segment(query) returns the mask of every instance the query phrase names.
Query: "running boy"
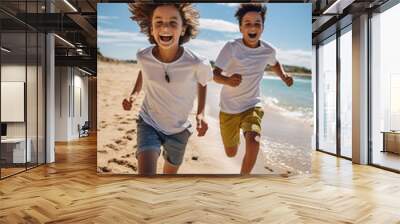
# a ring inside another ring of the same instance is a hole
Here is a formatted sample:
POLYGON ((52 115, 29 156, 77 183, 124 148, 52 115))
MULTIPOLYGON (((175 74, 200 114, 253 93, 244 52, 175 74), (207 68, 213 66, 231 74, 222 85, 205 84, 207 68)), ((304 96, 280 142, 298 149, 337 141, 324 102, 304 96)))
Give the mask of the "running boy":
POLYGON ((157 170, 157 161, 163 145, 163 156, 165 160, 163 174, 176 174, 183 160, 186 146, 192 132, 188 116, 192 109, 196 93, 198 97, 198 103, 196 120, 198 136, 204 136, 208 129, 208 125, 204 118, 204 110, 206 99, 206 84, 212 77, 212 69, 209 61, 199 56, 182 45, 196 36, 198 29, 198 22, 199 14, 190 3, 149 4, 145 3, 129 3, 130 9, 133 15, 132 19, 138 23, 142 33, 147 35, 150 43, 154 45, 138 51, 137 60, 140 70, 135 86, 130 98, 123 100, 123 106, 125 110, 130 110, 135 97, 144 86, 145 96, 139 115, 137 123, 138 132, 137 136, 138 150, 136 155, 138 162, 140 175, 155 175, 157 170))
POLYGON ((276 58, 276 50, 269 44, 259 39, 264 29, 266 6, 259 4, 251 3, 253 4, 241 4, 235 14, 235 16, 238 20, 242 38, 236 39, 227 43, 220 52, 216 60, 214 72, 214 79, 216 82, 224 85, 221 92, 220 101, 221 112, 220 113, 220 126, 221 134, 226 153, 228 157, 233 157, 236 155, 240 141, 240 129, 242 129, 244 134, 246 145, 246 150, 241 169, 241 174, 249 174, 252 170, 258 155, 261 130, 261 121, 264 113, 262 108, 260 92, 260 85, 266 66, 270 65, 273 71, 290 87, 293 83, 292 77, 285 73, 282 67, 276 58))

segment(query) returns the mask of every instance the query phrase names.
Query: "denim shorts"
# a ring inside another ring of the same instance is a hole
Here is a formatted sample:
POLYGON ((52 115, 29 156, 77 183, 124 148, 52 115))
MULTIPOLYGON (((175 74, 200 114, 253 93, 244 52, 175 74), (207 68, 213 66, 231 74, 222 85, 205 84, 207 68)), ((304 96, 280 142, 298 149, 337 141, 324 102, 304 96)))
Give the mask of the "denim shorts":
POLYGON ((139 116, 139 118, 137 121, 137 141, 138 149, 136 153, 136 157, 143 152, 151 151, 156 152, 160 155, 161 153, 161 146, 163 146, 163 151, 162 155, 166 161, 175 166, 180 166, 182 163, 187 143, 191 133, 188 128, 181 132, 171 135, 167 135, 157 130, 148 124, 139 116))

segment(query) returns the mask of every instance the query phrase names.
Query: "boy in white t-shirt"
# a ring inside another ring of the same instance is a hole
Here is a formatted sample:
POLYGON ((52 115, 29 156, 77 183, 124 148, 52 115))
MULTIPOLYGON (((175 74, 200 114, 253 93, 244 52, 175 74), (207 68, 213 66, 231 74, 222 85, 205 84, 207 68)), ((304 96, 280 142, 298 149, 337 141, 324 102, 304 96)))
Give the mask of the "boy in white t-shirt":
POLYGON ((198 104, 196 117, 198 136, 204 136, 209 126, 204 118, 204 110, 206 99, 206 84, 212 77, 212 69, 209 61, 194 53, 181 45, 187 42, 197 34, 199 13, 188 3, 151 4, 141 3, 129 3, 130 9, 133 15, 132 19, 136 21, 140 27, 142 32, 148 36, 150 42, 155 45, 137 51, 137 60, 140 70, 134 89, 130 98, 123 101, 124 110, 130 110, 135 96, 139 93, 143 85, 145 96, 139 115, 137 124, 138 132, 137 136, 138 150, 136 155, 139 167, 139 175, 156 175, 157 161, 163 145, 163 156, 165 160, 163 174, 176 174, 183 160, 186 145, 192 132, 191 125, 187 118, 191 112, 196 95, 198 94, 198 104))
POLYGON ((246 143, 246 150, 241 169, 241 174, 249 174, 253 168, 258 155, 261 130, 261 121, 264 113, 262 108, 260 90, 260 85, 266 66, 270 65, 273 71, 290 87, 293 83, 292 77, 285 73, 282 67, 276 58, 276 49, 264 41, 260 40, 264 27, 266 9, 266 5, 252 3, 250 4, 241 4, 238 9, 235 15, 239 22, 240 30, 242 37, 229 42, 223 47, 216 60, 214 72, 214 80, 218 83, 223 84, 220 103, 221 110, 220 115, 220 126, 221 134, 227 156, 232 158, 236 155, 240 141, 240 129, 244 130, 243 131, 246 143))

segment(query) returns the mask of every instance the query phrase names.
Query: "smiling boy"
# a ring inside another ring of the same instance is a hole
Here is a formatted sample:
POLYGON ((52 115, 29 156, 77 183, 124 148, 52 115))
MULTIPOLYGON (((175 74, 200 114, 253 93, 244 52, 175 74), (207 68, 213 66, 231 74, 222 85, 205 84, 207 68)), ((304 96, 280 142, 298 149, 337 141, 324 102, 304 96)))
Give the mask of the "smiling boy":
POLYGON ((233 157, 236 155, 240 141, 240 129, 242 129, 244 134, 246 145, 246 150, 241 169, 241 174, 249 174, 252 170, 256 161, 259 149, 261 130, 261 123, 264 113, 262 108, 260 90, 260 85, 266 66, 270 65, 272 70, 290 87, 293 83, 292 77, 285 73, 282 67, 276 58, 276 49, 266 42, 260 39, 264 29, 265 15, 267 10, 265 5, 253 3, 251 4, 241 4, 236 12, 235 16, 238 20, 242 38, 236 39, 227 43, 223 48, 216 59, 214 73, 214 81, 223 85, 220 98, 220 126, 221 134, 227 157, 233 157))
POLYGON ((212 78, 212 69, 209 61, 193 52, 182 45, 196 36, 198 27, 198 13, 191 4, 187 3, 152 4, 148 3, 129 3, 130 9, 133 15, 132 19, 136 21, 140 27, 142 32, 147 35, 150 43, 154 45, 138 51, 137 58, 140 72, 130 99, 123 99, 123 106, 125 110, 130 110, 135 96, 139 93, 143 86, 145 94, 144 102, 141 107, 137 124, 138 132, 137 136, 138 148, 136 155, 139 166, 139 174, 146 175, 152 175, 156 173, 157 167, 157 161, 163 147, 162 154, 165 160, 163 174, 176 174, 182 162, 188 140, 192 132, 188 116, 192 109, 195 98, 198 94, 198 104, 196 117, 198 136, 204 136, 207 131, 208 127, 204 117, 204 111, 206 99, 207 81, 212 78))

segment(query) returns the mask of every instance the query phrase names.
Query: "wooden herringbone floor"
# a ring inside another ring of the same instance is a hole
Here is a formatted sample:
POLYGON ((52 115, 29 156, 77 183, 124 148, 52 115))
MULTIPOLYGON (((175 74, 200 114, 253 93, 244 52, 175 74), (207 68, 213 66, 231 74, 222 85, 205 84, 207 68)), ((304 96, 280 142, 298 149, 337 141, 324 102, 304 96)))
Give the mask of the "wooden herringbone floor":
POLYGON ((173 223, 374 223, 400 223, 400 175, 371 167, 353 165, 348 161, 317 152, 313 157, 313 174, 287 178, 274 176, 242 177, 207 177, 182 177, 142 178, 130 176, 97 176, 96 171, 96 138, 90 137, 75 142, 57 145, 57 163, 40 167, 7 179, 0 181, 0 223, 173 223))

